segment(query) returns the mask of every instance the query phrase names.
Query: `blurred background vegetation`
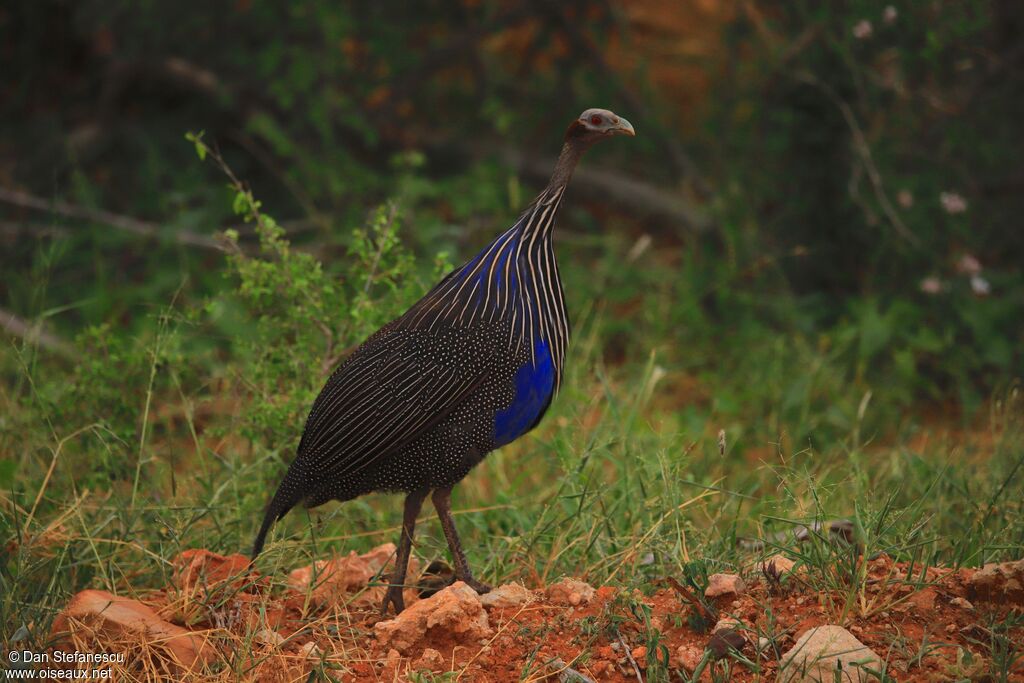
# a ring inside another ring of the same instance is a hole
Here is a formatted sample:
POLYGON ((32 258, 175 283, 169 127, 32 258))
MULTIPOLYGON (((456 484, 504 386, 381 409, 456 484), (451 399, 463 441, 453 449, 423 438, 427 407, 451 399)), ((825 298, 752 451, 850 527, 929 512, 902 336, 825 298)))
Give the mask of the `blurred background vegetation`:
MULTIPOLYGON (((752 0, 505 2, 373 2, 205 3, 36 0, 0 7, 0 303, 3 328, 0 464, 6 538, 23 540, 36 519, 59 519, 63 506, 92 490, 111 497, 94 510, 117 508, 119 539, 159 528, 153 552, 196 542, 190 531, 202 519, 206 543, 222 549, 246 544, 265 497, 291 457, 307 409, 331 366, 369 331, 404 310, 447 265, 466 258, 512 221, 545 179, 567 123, 587 106, 607 107, 632 120, 639 135, 592 150, 576 177, 556 237, 577 339, 566 393, 534 442, 510 447, 468 491, 471 502, 513 498, 537 487, 580 487, 592 448, 604 447, 618 484, 603 495, 632 495, 622 461, 728 433, 728 456, 719 463, 714 444, 672 460, 705 486, 721 482, 732 465, 818 449, 832 456, 841 480, 866 445, 901 445, 901 453, 859 479, 840 507, 886 478, 905 483, 907 502, 935 490, 921 425, 1001 435, 1016 398, 1024 360, 1024 165, 1024 5, 1014 0, 771 2, 752 0), (531 473, 508 468, 502 458, 547 458, 552 447, 560 459, 531 473), (194 131, 242 182, 237 185, 185 138, 194 131), (616 425, 599 439, 602 419, 616 425)), ((993 531, 966 541, 974 553, 998 532, 1005 545, 1024 537, 1011 511, 967 503, 943 510, 941 532, 967 535, 976 523, 993 531)), ((985 470, 983 484, 950 483, 949 490, 1012 494, 1012 459, 985 470)), ((8 544, 7 576, 53 579, 54 556, 14 561, 8 544)), ((736 469, 731 486, 755 496, 774 490, 773 474, 736 469)), ((117 573, 99 561, 74 564, 76 586, 117 573)), ((339 528, 375 528, 376 518, 354 502, 351 515, 339 528)), ((493 531, 512 520, 504 513, 477 522, 493 531)), ((668 471, 650 461, 652 482, 668 471)))

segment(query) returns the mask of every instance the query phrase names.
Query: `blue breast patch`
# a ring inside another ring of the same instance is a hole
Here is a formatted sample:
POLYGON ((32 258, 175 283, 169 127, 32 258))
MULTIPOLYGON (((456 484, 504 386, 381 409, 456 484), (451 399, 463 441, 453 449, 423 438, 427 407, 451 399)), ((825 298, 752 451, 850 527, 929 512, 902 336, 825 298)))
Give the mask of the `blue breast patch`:
POLYGON ((515 397, 510 405, 495 415, 495 438, 496 446, 507 444, 525 433, 534 425, 549 402, 554 386, 555 372, 548 345, 541 340, 536 347, 536 364, 528 362, 518 370, 514 378, 515 388, 515 397))

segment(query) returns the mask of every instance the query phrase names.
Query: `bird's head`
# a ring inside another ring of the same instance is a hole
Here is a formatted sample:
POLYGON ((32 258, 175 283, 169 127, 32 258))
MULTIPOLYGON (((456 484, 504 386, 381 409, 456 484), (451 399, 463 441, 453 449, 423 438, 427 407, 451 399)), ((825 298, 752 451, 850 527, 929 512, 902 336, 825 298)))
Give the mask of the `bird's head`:
POLYGON ((606 109, 592 108, 585 111, 571 124, 566 134, 567 139, 577 139, 589 143, 615 135, 623 135, 634 136, 635 132, 632 125, 624 118, 606 109))

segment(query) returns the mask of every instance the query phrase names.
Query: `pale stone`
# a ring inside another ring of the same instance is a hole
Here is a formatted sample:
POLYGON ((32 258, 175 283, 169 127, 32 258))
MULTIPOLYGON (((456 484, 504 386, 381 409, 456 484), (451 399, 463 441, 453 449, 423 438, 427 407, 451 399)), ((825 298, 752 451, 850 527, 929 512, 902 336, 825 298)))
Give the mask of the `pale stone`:
POLYGON ((261 644, 273 647, 279 647, 285 642, 285 638, 282 635, 275 631, 270 629, 262 629, 255 634, 254 639, 261 644))
POLYGON ((320 660, 322 657, 322 652, 315 642, 309 641, 300 648, 299 653, 304 659, 315 660, 320 660))
POLYGON ((974 608, 973 604, 969 601, 961 597, 955 597, 950 600, 952 605, 963 609, 969 610, 973 610, 974 608))
POLYGON ((709 578, 709 584, 705 591, 705 597, 712 599, 723 597, 728 597, 739 596, 745 593, 746 589, 746 584, 740 576, 732 574, 712 574, 709 578))
POLYGON ((570 606, 577 606, 588 603, 592 600, 595 594, 595 589, 585 582, 570 578, 565 578, 547 588, 548 601, 555 605, 570 606))
MULTIPOLYGON (((386 581, 392 569, 396 546, 392 543, 386 543, 360 555, 352 551, 346 556, 340 556, 327 560, 320 560, 311 565, 293 570, 289 575, 288 582, 291 588, 300 592, 311 591, 310 595, 314 602, 321 606, 350 601, 352 594, 365 589, 374 578, 379 576, 382 583, 386 581)), ((383 598, 384 586, 378 586, 365 594, 363 602, 374 603, 383 598)), ((410 557, 408 576, 415 576, 418 570, 418 562, 415 557, 410 557)))
POLYGON ((834 680, 837 669, 841 664, 842 670, 841 680, 845 683, 862 683, 877 682, 877 678, 864 668, 880 672, 882 665, 881 658, 844 628, 836 625, 826 625, 807 630, 797 641, 793 648, 783 655, 780 665, 778 681, 782 683, 816 683, 834 680))
MULTIPOLYGON (((156 646, 166 650, 176 667, 185 671, 197 671, 216 654, 203 635, 197 634, 163 620, 150 608, 139 601, 115 596, 108 592, 100 590, 86 590, 77 593, 54 622, 53 633, 58 637, 63 634, 74 634, 77 643, 91 643, 97 651, 103 651, 103 644, 112 638, 137 637, 139 649, 156 646)), ((132 656, 129 649, 128 658, 132 656)))
POLYGON ((725 629, 729 629, 737 631, 742 631, 746 629, 745 624, 740 620, 730 617, 723 617, 717 622, 712 630, 712 633, 725 629))
POLYGON ((488 608, 517 608, 535 601, 536 597, 533 593, 524 587, 521 583, 515 582, 498 586, 480 597, 481 603, 488 608))
POLYGON ((967 581, 968 596, 972 599, 987 601, 1005 601, 1017 603, 1024 603, 1024 558, 1015 562, 993 563, 987 564, 981 569, 976 571, 967 581))
POLYGON ((760 568, 763 574, 767 576, 775 575, 781 577, 787 574, 791 574, 794 570, 796 564, 793 560, 779 553, 767 558, 760 563, 760 568))
POLYGON ((429 634, 442 633, 461 641, 475 641, 493 635, 486 613, 476 592, 463 582, 459 581, 428 598, 418 601, 393 619, 377 623, 374 627, 375 634, 380 644, 404 653, 420 640, 429 634))
POLYGON ((691 673, 697 668, 703 658, 704 653, 701 648, 691 645, 682 645, 676 650, 675 657, 675 663, 682 668, 691 673))

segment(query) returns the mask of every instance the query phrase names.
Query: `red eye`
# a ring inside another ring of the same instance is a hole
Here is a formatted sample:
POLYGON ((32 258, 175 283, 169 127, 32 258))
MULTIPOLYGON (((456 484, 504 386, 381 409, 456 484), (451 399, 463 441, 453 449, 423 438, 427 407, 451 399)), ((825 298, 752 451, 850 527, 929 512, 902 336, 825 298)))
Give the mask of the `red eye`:
POLYGON ((590 120, 590 122, 594 125, 598 125, 602 122, 602 118, 598 115, 593 115, 590 120))

